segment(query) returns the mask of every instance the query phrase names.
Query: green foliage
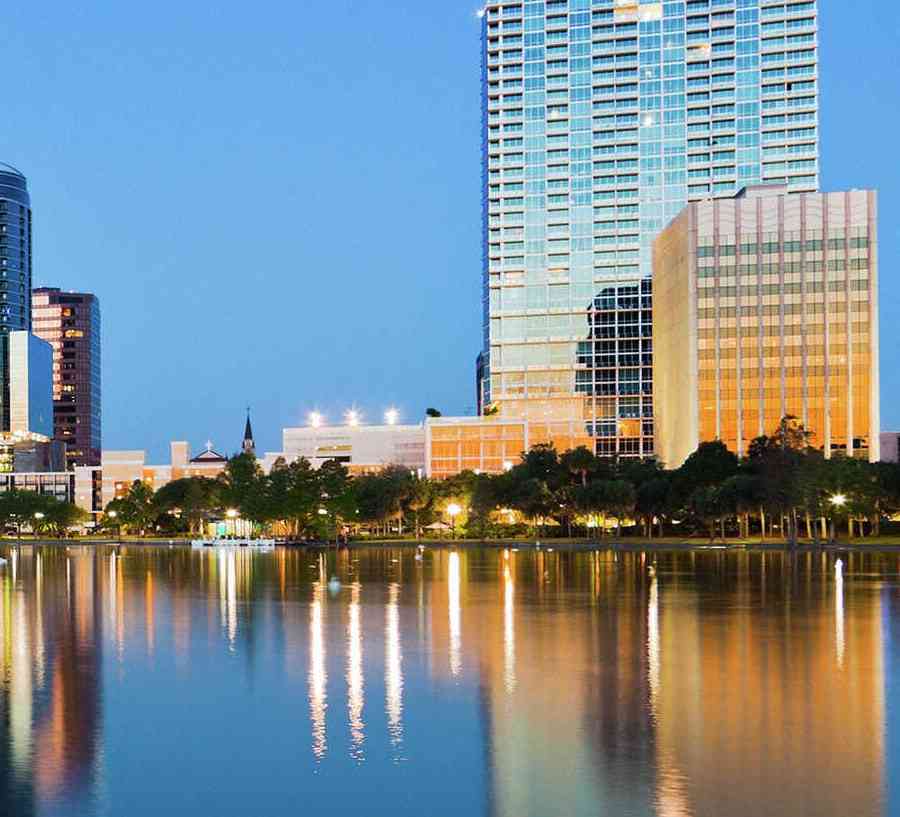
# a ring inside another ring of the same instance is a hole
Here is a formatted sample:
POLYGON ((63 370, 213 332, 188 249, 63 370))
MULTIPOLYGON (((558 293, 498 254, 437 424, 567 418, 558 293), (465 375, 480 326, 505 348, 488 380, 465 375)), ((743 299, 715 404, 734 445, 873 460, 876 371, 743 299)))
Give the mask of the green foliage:
MULTIPOLYGON (((220 479, 189 478, 172 482, 154 494, 142 481, 133 484, 127 495, 110 503, 104 521, 110 527, 110 511, 116 511, 116 526, 133 533, 181 525, 196 529, 234 507, 246 521, 291 537, 337 539, 349 530, 383 534, 409 531, 418 537, 433 520, 448 522, 447 508, 452 502, 461 508, 453 527, 475 537, 506 536, 551 528, 555 534, 588 535, 596 528, 642 526, 644 535, 664 534, 666 527, 677 524, 679 533, 701 532, 713 537, 735 531, 749 537, 752 529, 767 536, 776 526, 790 543, 796 542, 804 521, 811 536, 818 537, 821 527, 812 522, 823 518, 851 526, 865 520, 875 532, 883 515, 900 512, 900 466, 870 463, 840 456, 829 459, 809 446, 810 434, 793 418, 785 417, 771 435, 753 440, 747 457, 740 461, 721 441, 702 443, 678 470, 666 471, 654 460, 616 460, 599 458, 585 446, 559 454, 551 445, 535 445, 510 471, 495 475, 464 472, 445 480, 425 480, 405 467, 390 466, 375 474, 351 477, 344 466, 332 460, 316 470, 303 458, 288 464, 280 459, 266 476, 251 455, 233 457, 220 479)), ((33 517, 29 496, 17 499, 0 495, 0 521, 12 523, 33 517)), ((46 512, 44 526, 62 529, 66 521, 46 512)))

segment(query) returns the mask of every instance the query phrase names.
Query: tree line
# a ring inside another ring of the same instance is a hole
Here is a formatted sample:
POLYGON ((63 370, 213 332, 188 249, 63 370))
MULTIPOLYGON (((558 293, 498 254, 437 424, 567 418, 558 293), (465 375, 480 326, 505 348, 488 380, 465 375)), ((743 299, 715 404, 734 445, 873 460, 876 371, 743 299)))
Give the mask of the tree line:
POLYGON ((629 533, 650 537, 702 535, 713 539, 731 536, 777 538, 795 544, 802 537, 818 543, 845 531, 850 536, 880 533, 881 519, 900 510, 900 466, 868 462, 844 456, 828 458, 809 444, 810 435, 792 417, 786 417, 772 435, 754 439, 745 458, 739 458, 720 441, 703 443, 678 469, 666 470, 655 460, 614 460, 602 458, 583 446, 560 454, 550 445, 537 445, 522 454, 520 462, 500 475, 465 472, 445 480, 430 480, 402 466, 389 466, 376 473, 351 477, 343 465, 329 461, 316 470, 303 458, 293 462, 277 461, 269 474, 264 474, 252 454, 232 457, 220 478, 186 478, 171 482, 155 492, 139 481, 107 507, 102 523, 132 532, 200 532, 205 522, 222 518, 230 508, 261 530, 294 539, 333 539, 349 535, 422 535, 447 532, 482 538, 522 535, 597 536, 629 533))

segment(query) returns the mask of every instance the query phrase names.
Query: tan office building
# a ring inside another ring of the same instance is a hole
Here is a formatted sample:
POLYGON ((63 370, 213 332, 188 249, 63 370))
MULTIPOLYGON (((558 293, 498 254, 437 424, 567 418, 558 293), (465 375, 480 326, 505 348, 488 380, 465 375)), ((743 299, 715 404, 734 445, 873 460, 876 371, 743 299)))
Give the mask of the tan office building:
POLYGON ((706 200, 689 204, 654 242, 654 386, 658 456, 669 467, 678 467, 702 441, 720 439, 739 455, 745 455, 753 438, 773 432, 783 415, 795 415, 812 434, 811 443, 829 455, 839 452, 876 461, 879 457, 879 417, 876 195, 874 191, 786 194, 783 187, 748 188, 733 199, 706 200))

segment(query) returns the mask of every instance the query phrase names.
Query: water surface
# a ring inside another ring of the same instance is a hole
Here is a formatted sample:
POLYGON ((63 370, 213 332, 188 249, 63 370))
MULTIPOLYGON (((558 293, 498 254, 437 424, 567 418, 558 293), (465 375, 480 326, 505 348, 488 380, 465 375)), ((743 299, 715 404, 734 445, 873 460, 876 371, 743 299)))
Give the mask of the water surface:
POLYGON ((173 548, 22 547, 2 550, 11 561, 0 573, 0 814, 62 817, 325 814, 675 817, 775 815, 882 817, 900 813, 896 783, 900 748, 896 674, 900 664, 900 554, 803 554, 724 552, 639 553, 429 549, 419 562, 412 550, 373 549, 335 552, 215 553, 173 548))

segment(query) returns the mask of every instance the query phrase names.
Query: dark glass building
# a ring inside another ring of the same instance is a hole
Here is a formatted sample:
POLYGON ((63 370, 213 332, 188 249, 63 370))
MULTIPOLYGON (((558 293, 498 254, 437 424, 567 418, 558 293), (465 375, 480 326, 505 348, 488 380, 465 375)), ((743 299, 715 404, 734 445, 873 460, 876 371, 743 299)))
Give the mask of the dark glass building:
POLYGON ((9 331, 31 329, 31 319, 32 251, 31 247, 32 217, 27 183, 24 175, 11 166, 0 163, 0 430, 9 431, 11 422, 9 339, 9 331))
POLYGON ((32 294, 33 331, 35 335, 49 342, 53 348, 53 395, 54 437, 67 444, 67 462, 69 467, 80 465, 101 465, 101 371, 100 348, 100 302, 94 294, 61 291, 57 288, 36 288, 32 294))

